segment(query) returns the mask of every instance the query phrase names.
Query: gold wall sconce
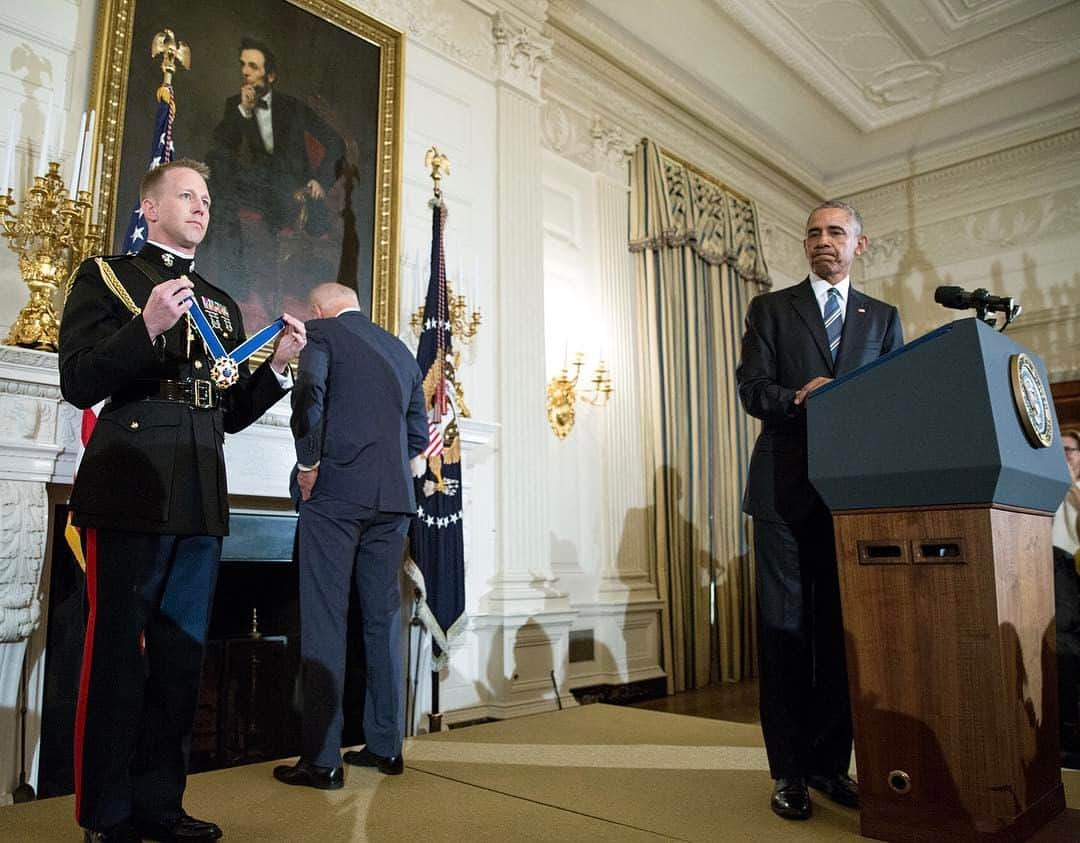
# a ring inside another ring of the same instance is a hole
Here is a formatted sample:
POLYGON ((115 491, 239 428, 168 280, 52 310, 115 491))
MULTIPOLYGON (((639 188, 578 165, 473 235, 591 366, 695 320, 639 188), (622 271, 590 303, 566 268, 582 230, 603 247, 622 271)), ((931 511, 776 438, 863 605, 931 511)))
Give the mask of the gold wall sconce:
POLYGON ((575 405, 578 399, 594 406, 604 406, 609 400, 613 389, 609 372, 601 358, 590 381, 591 389, 579 392, 577 388, 580 374, 584 363, 584 353, 577 352, 572 365, 574 376, 570 376, 568 367, 564 366, 558 375, 552 378, 547 385, 547 413, 550 426, 558 439, 565 439, 573 428, 576 414, 575 405))

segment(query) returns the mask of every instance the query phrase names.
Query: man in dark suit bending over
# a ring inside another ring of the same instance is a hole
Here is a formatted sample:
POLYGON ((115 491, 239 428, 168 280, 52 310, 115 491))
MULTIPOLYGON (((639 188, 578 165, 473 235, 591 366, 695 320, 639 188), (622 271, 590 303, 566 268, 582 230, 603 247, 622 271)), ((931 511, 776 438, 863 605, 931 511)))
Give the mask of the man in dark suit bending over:
POLYGON ((307 323, 309 345, 301 356, 293 402, 292 428, 296 442, 299 513, 299 571, 304 710, 302 756, 295 765, 275 767, 274 776, 287 784, 337 790, 344 782, 340 755, 349 586, 355 588, 362 616, 367 675, 364 721, 365 749, 344 754, 345 763, 373 767, 388 775, 403 773, 402 742, 404 727, 399 571, 409 519, 416 512, 413 477, 424 473, 428 431, 421 371, 404 343, 375 324, 359 310, 355 290, 332 282, 318 286, 310 296, 315 319, 307 323))
POLYGON ((808 479, 805 399, 815 389, 903 345, 898 309, 858 292, 849 283, 851 262, 868 247, 858 211, 843 203, 830 200, 809 214, 804 245, 811 275, 793 287, 755 297, 748 308, 737 375, 740 397, 746 411, 763 422, 751 459, 743 508, 753 519, 759 625, 760 718, 774 784, 771 809, 786 819, 808 819, 811 812, 808 784, 844 806, 859 807, 857 785, 849 777, 852 732, 836 556, 831 515, 808 479))

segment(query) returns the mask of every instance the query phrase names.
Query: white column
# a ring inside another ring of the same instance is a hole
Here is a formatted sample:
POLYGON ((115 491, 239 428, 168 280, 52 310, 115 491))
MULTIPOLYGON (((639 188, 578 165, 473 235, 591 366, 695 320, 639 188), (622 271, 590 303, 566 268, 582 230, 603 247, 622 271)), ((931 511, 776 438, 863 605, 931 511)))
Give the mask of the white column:
POLYGON ((556 591, 550 565, 547 497, 549 490, 545 450, 547 432, 544 364, 542 187, 539 83, 542 66, 550 57, 550 41, 498 11, 493 19, 496 65, 497 139, 497 244, 499 405, 502 433, 499 450, 499 549, 492 589, 480 599, 482 611, 505 615, 522 615, 561 609, 567 606, 566 596, 556 591))
POLYGON ((641 320, 637 311, 633 259, 628 248, 629 182, 628 162, 635 144, 625 132, 596 118, 592 127, 594 168, 597 172, 597 253, 601 311, 607 322, 608 369, 612 372, 614 392, 608 405, 601 411, 604 429, 602 467, 605 474, 604 529, 598 593, 599 602, 621 604, 657 598, 653 567, 648 485, 654 479, 645 472, 639 381, 641 320))

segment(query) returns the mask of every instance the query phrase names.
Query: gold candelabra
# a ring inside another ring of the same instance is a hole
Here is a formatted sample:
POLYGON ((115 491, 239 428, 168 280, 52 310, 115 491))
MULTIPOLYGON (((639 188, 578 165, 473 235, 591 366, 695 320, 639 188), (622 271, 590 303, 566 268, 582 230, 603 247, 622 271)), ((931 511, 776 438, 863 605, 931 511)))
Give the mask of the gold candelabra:
POLYGON ((565 439, 572 429, 576 418, 575 404, 579 400, 595 406, 605 405, 609 400, 613 389, 609 371, 606 367, 603 360, 599 361, 589 382, 592 386, 590 390, 579 392, 577 388, 584 361, 584 353, 577 352, 572 364, 573 376, 569 375, 569 367, 563 366, 559 374, 551 379, 547 385, 547 412, 550 426, 558 439, 565 439))
POLYGON ((76 199, 70 199, 61 176, 59 162, 52 161, 45 176, 36 176, 24 195, 21 211, 17 214, 11 210, 16 203, 11 186, 0 198, 0 220, 11 249, 18 255, 20 274, 30 290, 30 299, 20 312, 4 343, 50 351, 57 350, 59 321, 54 303, 61 283, 76 265, 89 255, 101 253, 103 238, 103 225, 92 222, 92 194, 88 191, 78 191, 76 199))
MULTIPOLYGON (((465 295, 455 295, 452 284, 447 280, 446 285, 448 303, 447 307, 453 340, 465 345, 471 344, 482 324, 482 317, 479 309, 474 309, 470 314, 465 295)), ((464 399, 463 387, 455 373, 460 369, 461 357, 460 349, 455 347, 452 364, 455 375, 454 384, 459 411, 463 417, 470 418, 471 413, 464 399)), ((415 337, 419 338, 424 329, 425 311, 424 305, 420 305, 410 316, 410 325, 415 337)))

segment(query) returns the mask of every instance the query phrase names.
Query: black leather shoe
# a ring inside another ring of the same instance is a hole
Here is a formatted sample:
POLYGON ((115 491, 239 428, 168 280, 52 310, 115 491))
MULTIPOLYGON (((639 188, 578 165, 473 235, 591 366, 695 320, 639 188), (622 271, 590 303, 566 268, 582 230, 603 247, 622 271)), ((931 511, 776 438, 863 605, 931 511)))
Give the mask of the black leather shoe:
POLYGON ((139 835, 136 839, 144 838, 165 843, 190 843, 194 841, 213 841, 222 837, 222 830, 215 823, 194 818, 182 811, 178 816, 161 818, 153 820, 135 820, 135 829, 139 835))
POLYGON ((95 831, 84 829, 84 843, 141 843, 141 838, 129 821, 124 821, 105 830, 95 831))
POLYGON ((328 767, 316 765, 301 759, 294 765, 281 765, 274 768, 273 773, 274 777, 280 781, 290 785, 308 786, 320 789, 329 790, 339 789, 343 787, 344 775, 343 767, 328 767))
POLYGON ((369 751, 366 747, 358 751, 347 751, 344 755, 344 761, 350 765, 370 767, 377 767, 380 772, 387 775, 398 775, 404 772, 403 755, 389 756, 381 756, 369 751))
POLYGON ((843 806, 857 809, 860 805, 857 783, 845 773, 841 773, 830 776, 810 776, 806 779, 809 786, 823 793, 832 801, 843 806))
POLYGON ((806 780, 800 776, 791 778, 779 778, 774 781, 774 787, 771 802, 771 809, 779 816, 786 819, 799 820, 807 820, 811 814, 811 805, 806 780))

